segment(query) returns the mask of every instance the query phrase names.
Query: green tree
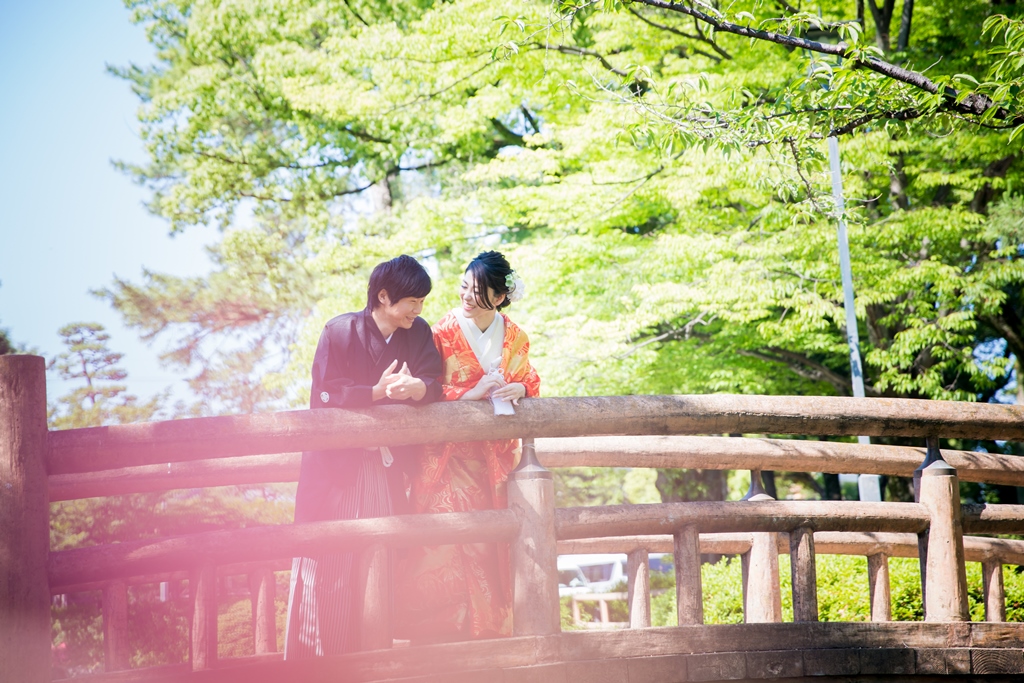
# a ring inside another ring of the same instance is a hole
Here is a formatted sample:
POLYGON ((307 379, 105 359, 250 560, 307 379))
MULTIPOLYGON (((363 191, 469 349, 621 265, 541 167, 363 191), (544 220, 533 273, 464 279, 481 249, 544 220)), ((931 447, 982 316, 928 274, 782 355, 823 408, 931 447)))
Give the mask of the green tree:
POLYGON ((156 418, 167 395, 157 395, 148 401, 142 402, 135 396, 127 393, 127 387, 121 383, 128 375, 118 364, 124 355, 111 351, 107 344, 110 338, 102 325, 95 323, 72 323, 61 328, 58 333, 67 349, 50 361, 48 368, 56 371, 60 379, 66 381, 80 381, 84 383, 58 399, 55 405, 50 407, 50 427, 57 429, 63 429, 147 421, 156 418))
MULTIPOLYGON (((264 339, 246 362, 199 363, 258 377, 264 389, 299 404, 319 327, 334 313, 361 307, 367 269, 386 256, 409 251, 429 260, 439 276, 425 316, 436 319, 454 301, 453 284, 464 262, 483 247, 499 244, 529 283, 529 297, 510 312, 530 333, 546 394, 695 393, 850 394, 835 228, 823 137, 840 135, 862 349, 869 395, 981 400, 1015 398, 1022 317, 1019 151, 1016 55, 1022 41, 1016 6, 946 0, 903 5, 824 0, 795 10, 790 3, 736 2, 725 9, 701 3, 518 3, 501 10, 481 1, 387 4, 319 0, 139 1, 129 4, 159 50, 156 64, 118 70, 139 94, 148 161, 125 169, 153 190, 151 208, 178 230, 213 221, 225 230, 210 277, 188 281, 150 274, 142 286, 118 280, 105 294, 133 326, 172 341, 169 354, 206 360, 220 340, 264 339), (255 300, 254 315, 235 314, 255 300)), ((709 488, 693 480, 666 487, 663 495, 689 496, 685 487, 709 488)))
POLYGON ((15 347, 9 336, 9 331, 0 327, 0 355, 11 354, 15 352, 15 347))

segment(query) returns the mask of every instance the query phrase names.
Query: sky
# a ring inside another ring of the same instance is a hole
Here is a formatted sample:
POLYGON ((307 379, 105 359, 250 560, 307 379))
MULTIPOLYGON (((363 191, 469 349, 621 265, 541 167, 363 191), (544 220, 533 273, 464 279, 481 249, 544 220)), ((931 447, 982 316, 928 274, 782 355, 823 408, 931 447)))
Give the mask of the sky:
MULTIPOLYGON (((112 160, 142 161, 146 158, 135 115, 139 102, 126 83, 107 73, 105 65, 150 64, 154 54, 141 27, 134 26, 121 0, 0 0, 0 219, 0 324, 15 344, 36 348, 48 360, 63 350, 57 329, 71 322, 97 322, 107 327, 110 349, 125 354, 120 366, 128 371, 128 391, 144 399, 169 386, 177 399, 189 396, 184 376, 159 366, 160 340, 152 347, 141 341, 138 332, 125 327, 116 311, 88 291, 109 286, 115 276, 140 282, 143 268, 178 275, 199 275, 211 269, 203 246, 216 240, 216 229, 201 227, 170 238, 168 224, 143 208, 149 193, 111 165, 112 160)), ((50 399, 66 393, 72 386, 48 372, 47 389, 50 399)))

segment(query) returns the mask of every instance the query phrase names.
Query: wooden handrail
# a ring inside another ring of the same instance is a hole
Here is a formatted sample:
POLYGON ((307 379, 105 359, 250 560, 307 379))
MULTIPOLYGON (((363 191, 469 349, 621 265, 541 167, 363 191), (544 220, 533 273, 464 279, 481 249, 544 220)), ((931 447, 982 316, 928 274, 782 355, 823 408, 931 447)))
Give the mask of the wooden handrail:
POLYGON ((65 592, 65 587, 132 576, 193 569, 201 561, 222 564, 271 560, 339 550, 356 550, 376 541, 385 541, 392 545, 435 545, 445 543, 508 542, 515 537, 519 526, 512 510, 490 510, 477 512, 398 516, 223 530, 161 539, 137 541, 54 552, 50 553, 48 568, 51 593, 65 592))
POLYGON ((921 505, 912 503, 872 503, 825 501, 739 501, 735 502, 699 502, 564 508, 556 510, 556 532, 559 540, 567 539, 669 533, 688 525, 696 526, 701 532, 788 531, 803 525, 822 531, 883 531, 916 533, 927 529, 929 518, 921 505))
MULTIPOLYGON (((701 553, 741 554, 749 549, 751 531, 787 531, 800 526, 814 527, 817 554, 872 554, 880 552, 895 556, 916 557, 916 533, 927 528, 928 520, 918 504, 802 501, 768 501, 760 502, 709 502, 557 509, 556 522, 560 553, 593 552, 625 552, 642 547, 652 551, 672 552, 672 537, 655 535, 693 524, 705 532, 701 536, 701 553), (621 534, 621 538, 599 538, 621 534)), ((300 555, 325 543, 352 549, 383 539, 394 545, 510 540, 517 528, 511 511, 495 511, 403 516, 238 529, 54 552, 49 561, 51 590, 54 594, 96 585, 112 579, 187 571, 201 556, 221 565, 258 562, 300 555)), ((969 539, 964 542, 969 559, 1001 558, 1004 562, 1024 564, 1024 542, 998 539, 969 539)), ((779 539, 779 552, 789 552, 785 533, 779 539)), ((996 515, 1018 524, 1011 513, 996 515)), ((986 506, 987 511, 1014 506, 986 506)))
MULTIPOLYGON (((559 468, 581 466, 719 469, 766 469, 780 471, 859 473, 910 476, 924 458, 925 448, 800 440, 687 436, 641 436, 624 437, 578 437, 538 439, 536 443, 538 458, 547 467, 559 468)), ((293 482, 298 480, 301 452, 168 463, 82 473, 50 475, 49 480, 49 499, 55 501, 124 494, 219 486, 293 482)), ((969 451, 943 450, 943 457, 957 469, 961 480, 1006 485, 1024 486, 1024 458, 969 451)))
MULTIPOLYGON (((918 558, 918 539, 916 534, 881 532, 818 532, 813 533, 816 555, 844 555, 867 556, 882 554, 892 557, 918 558)), ((641 547, 651 552, 670 554, 673 550, 673 537, 669 535, 647 535, 561 540, 557 542, 559 555, 580 554, 626 554, 641 547)), ((1024 541, 973 536, 964 536, 966 560, 974 562, 998 561, 1004 564, 1024 565, 1024 541)), ((751 533, 701 533, 700 538, 700 551, 705 554, 740 555, 750 550, 751 533)), ((778 534, 778 552, 785 555, 790 552, 788 534, 778 534)))
POLYGON ((53 502, 106 496, 235 485, 254 485, 297 482, 301 461, 301 453, 274 454, 167 463, 79 473, 49 475, 49 501, 53 502))
MULTIPOLYGON (((248 575, 260 571, 289 571, 292 566, 292 558, 281 559, 259 562, 249 562, 226 565, 217 565, 217 578, 248 575)), ((188 569, 170 572, 163 572, 140 575, 133 575, 125 579, 117 579, 129 586, 137 586, 175 581, 186 581, 190 578, 188 569)), ((103 589, 111 581, 107 580, 100 580, 87 583, 66 584, 51 587, 51 595, 58 595, 62 593, 72 593, 85 592, 103 589)))
MULTIPOLYGON (((599 436, 536 440, 538 458, 548 467, 633 467, 707 469, 717 470, 750 469, 785 471, 871 474, 911 476, 925 457, 926 448, 792 439, 743 438, 704 436, 599 436)), ((967 481, 1024 486, 1024 458, 1007 455, 943 449, 943 458, 956 468, 961 479, 967 481)))
POLYGON ((627 396, 525 399, 514 416, 495 421, 492 410, 482 402, 451 402, 420 406, 383 406, 365 410, 306 410, 261 414, 199 418, 49 432, 48 440, 48 473, 60 474, 204 459, 334 448, 475 440, 484 432, 493 438, 557 437, 601 435, 750 433, 819 435, 922 436, 941 434, 946 438, 1024 440, 1024 406, 878 398, 703 395, 697 396, 627 396))

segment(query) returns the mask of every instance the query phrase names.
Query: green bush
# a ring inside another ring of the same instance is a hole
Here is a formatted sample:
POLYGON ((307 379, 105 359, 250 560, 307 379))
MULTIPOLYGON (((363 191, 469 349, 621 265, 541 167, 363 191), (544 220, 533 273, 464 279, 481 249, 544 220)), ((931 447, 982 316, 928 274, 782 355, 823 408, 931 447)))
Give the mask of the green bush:
MULTIPOLYGON (((819 621, 870 621, 870 609, 866 558, 858 556, 818 555, 816 564, 819 616, 819 621)), ((741 562, 738 557, 727 557, 716 563, 702 565, 702 579, 704 619, 706 624, 741 623, 743 619, 741 562)), ((889 558, 892 619, 896 621, 921 621, 923 617, 918 560, 913 558, 889 558)), ((1005 565, 1003 570, 1006 601, 1007 621, 1024 622, 1024 576, 1016 566, 1005 565)), ((967 562, 968 601, 972 621, 983 621, 984 617, 981 565, 975 562, 967 562)), ((676 625, 675 594, 673 590, 652 598, 652 623, 655 627, 676 625)), ((792 621, 792 603, 790 565, 788 555, 779 555, 780 585, 784 621, 792 621)), ((674 589, 674 576, 669 572, 666 576, 674 589)))
MULTIPOLYGON (((572 599, 570 596, 560 597, 560 613, 561 629, 564 631, 581 630, 585 628, 584 626, 577 626, 573 620, 571 604, 572 599)), ((593 620, 592 616, 585 607, 585 603, 580 603, 580 618, 581 622, 588 622, 593 620)))

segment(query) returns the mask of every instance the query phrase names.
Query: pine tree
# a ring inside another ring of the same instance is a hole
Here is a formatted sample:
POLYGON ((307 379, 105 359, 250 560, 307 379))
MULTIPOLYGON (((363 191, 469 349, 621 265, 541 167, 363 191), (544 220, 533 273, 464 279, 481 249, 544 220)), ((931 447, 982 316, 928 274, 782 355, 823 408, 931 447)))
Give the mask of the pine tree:
POLYGON ((151 420, 157 416, 166 398, 166 394, 156 396, 142 403, 136 396, 127 393, 127 387, 123 383, 127 376, 126 370, 118 366, 124 355, 108 349, 109 336, 102 325, 95 323, 72 323, 60 328, 59 334, 66 349, 49 363, 49 369, 56 371, 62 380, 71 381, 81 380, 85 383, 57 399, 57 405, 50 407, 50 428, 62 429, 119 424, 151 420))

